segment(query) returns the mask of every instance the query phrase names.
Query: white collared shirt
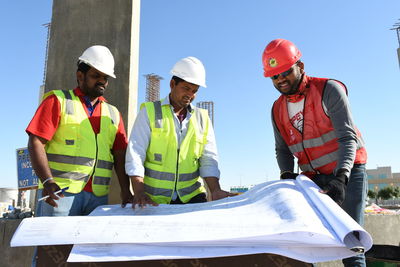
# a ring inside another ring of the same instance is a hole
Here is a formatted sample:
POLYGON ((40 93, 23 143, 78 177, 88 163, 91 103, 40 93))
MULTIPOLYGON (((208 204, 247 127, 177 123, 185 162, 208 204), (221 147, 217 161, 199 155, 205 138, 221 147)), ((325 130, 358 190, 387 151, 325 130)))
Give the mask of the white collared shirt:
MULTIPOLYGON (((131 132, 127 149, 125 166, 126 172, 129 176, 137 176, 144 177, 144 162, 146 158, 146 153, 150 142, 151 132, 148 115, 145 106, 139 112, 137 116, 131 132)), ((214 132, 211 121, 210 120, 207 138, 207 142, 204 147, 203 153, 199 160, 200 162, 200 167, 199 169, 201 177, 220 177, 220 172, 218 166, 218 156, 214 132)), ((173 114, 176 134, 179 148, 187 133, 190 118, 191 118, 194 107, 191 103, 185 118, 181 123, 175 113, 171 104, 170 106, 169 96, 161 100, 161 105, 169 105, 173 114)))

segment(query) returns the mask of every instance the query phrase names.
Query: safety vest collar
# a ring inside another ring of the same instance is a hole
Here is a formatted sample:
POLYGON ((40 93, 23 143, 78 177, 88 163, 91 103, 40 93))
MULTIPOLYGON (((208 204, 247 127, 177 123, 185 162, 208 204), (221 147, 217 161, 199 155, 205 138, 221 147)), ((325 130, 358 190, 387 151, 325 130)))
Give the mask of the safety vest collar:
MULTIPOLYGON (((154 104, 154 110, 155 114, 154 123, 155 128, 161 129, 162 127, 163 129, 163 114, 162 109, 163 103, 162 105, 161 101, 155 101, 154 104)), ((206 127, 204 119, 200 111, 196 112, 195 113, 197 122, 198 122, 197 126, 198 126, 199 135, 202 136, 204 135, 204 131, 206 130, 205 126, 206 127)), ((190 112, 193 113, 195 109, 195 108, 190 112)))
MULTIPOLYGON (((173 107, 170 102, 169 96, 166 97, 160 101, 156 101, 154 102, 155 116, 155 128, 163 128, 162 122, 163 122, 162 106, 170 106, 171 110, 173 110, 173 107)), ((193 114, 194 110, 194 106, 190 103, 188 107, 187 108, 189 113, 193 114)))
MULTIPOLYGON (((162 106, 166 105, 170 105, 172 108, 172 105, 170 99, 170 94, 161 100, 160 101, 162 106)), ((191 113, 193 113, 195 107, 191 102, 187 107, 188 111, 191 113)))
MULTIPOLYGON (((85 95, 80 87, 76 87, 73 91, 74 94, 79 97, 84 97, 85 95)), ((98 99, 101 102, 107 102, 106 98, 103 96, 99 96, 98 99)))

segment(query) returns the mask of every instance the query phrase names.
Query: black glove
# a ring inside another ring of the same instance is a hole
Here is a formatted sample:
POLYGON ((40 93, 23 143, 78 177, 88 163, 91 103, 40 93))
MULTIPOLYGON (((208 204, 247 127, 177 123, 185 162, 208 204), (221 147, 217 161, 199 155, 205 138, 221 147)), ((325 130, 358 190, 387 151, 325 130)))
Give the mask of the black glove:
POLYGON ((324 186, 322 188, 326 193, 329 196, 339 205, 343 203, 345 196, 345 191, 347 183, 347 179, 346 175, 340 172, 338 172, 335 177, 331 180, 324 186))
POLYGON ((294 173, 290 171, 285 171, 281 173, 280 178, 281 179, 297 179, 295 178, 299 175, 298 173, 294 173))

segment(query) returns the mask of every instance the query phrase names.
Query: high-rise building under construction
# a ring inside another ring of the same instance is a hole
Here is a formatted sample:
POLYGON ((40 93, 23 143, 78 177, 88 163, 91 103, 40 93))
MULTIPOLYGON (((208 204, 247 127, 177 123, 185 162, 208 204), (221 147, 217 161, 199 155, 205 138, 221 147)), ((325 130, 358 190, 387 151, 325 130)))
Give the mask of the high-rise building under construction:
POLYGON ((151 102, 160 100, 160 80, 164 79, 160 76, 156 75, 152 73, 153 74, 148 74, 143 76, 146 77, 146 102, 151 102))
POLYGON ((212 101, 201 101, 196 104, 197 107, 202 108, 208 110, 208 114, 210 118, 213 125, 214 127, 214 102, 212 101))

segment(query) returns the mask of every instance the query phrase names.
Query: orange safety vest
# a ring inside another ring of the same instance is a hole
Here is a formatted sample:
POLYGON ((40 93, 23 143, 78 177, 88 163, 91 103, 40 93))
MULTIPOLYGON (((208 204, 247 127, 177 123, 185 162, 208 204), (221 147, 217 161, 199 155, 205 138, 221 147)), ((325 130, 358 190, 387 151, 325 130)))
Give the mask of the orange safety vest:
MULTIPOLYGON (((332 174, 337 165, 339 144, 331 121, 323 109, 322 98, 325 87, 328 79, 303 76, 306 80, 299 86, 305 86, 305 95, 303 115, 303 131, 302 133, 292 125, 289 118, 286 97, 283 95, 276 100, 273 106, 273 119, 282 137, 292 153, 298 160, 298 164, 303 173, 310 174, 320 173, 323 174, 332 174)), ((367 155, 359 130, 355 127, 357 137, 357 148, 355 160, 354 164, 359 164, 366 163, 367 155)), ((345 85, 338 81, 343 85, 343 89, 347 91, 345 85)))

